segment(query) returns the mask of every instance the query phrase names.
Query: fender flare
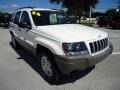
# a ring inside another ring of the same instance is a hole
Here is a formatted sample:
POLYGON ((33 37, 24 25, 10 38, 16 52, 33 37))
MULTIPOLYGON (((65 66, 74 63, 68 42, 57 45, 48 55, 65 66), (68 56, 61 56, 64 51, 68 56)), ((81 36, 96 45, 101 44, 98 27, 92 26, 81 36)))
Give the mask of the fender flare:
POLYGON ((39 44, 48 49, 54 54, 61 55, 63 55, 62 46, 60 42, 57 42, 55 41, 42 38, 36 38, 35 41, 35 46, 37 46, 39 44))

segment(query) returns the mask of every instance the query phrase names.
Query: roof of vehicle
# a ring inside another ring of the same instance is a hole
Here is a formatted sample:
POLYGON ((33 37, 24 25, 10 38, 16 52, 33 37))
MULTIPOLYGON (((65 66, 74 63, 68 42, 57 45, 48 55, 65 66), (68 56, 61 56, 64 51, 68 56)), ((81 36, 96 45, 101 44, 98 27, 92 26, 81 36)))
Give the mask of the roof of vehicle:
POLYGON ((22 7, 24 8, 20 8, 15 11, 27 10, 25 11, 34 10, 38 10, 51 11, 58 11, 55 9, 51 9, 43 8, 31 7, 22 7))

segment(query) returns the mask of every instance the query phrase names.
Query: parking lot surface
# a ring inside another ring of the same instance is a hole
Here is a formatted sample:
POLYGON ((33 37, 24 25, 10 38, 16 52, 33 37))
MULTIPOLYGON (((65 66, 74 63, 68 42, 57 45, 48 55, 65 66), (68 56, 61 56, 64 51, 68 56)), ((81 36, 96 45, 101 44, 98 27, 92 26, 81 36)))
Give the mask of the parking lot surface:
POLYGON ((98 28, 99 29, 105 31, 109 33, 110 39, 112 41, 114 48, 113 54, 108 57, 108 58, 96 65, 97 66, 93 69, 89 69, 81 72, 80 73, 69 76, 64 76, 62 80, 60 82, 53 85, 50 84, 45 81, 41 76, 39 72, 38 64, 35 57, 34 58, 31 54, 24 50, 15 51, 12 47, 10 43, 10 37, 9 30, 1 27, 0 30, 0 90, 120 90, 120 30, 114 30, 110 29, 98 28))

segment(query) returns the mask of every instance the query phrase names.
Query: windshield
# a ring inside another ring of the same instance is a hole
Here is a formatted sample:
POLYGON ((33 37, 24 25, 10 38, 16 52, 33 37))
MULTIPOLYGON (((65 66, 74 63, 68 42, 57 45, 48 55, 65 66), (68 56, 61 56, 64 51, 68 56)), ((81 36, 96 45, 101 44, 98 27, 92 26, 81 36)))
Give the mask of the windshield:
POLYGON ((31 16, 32 14, 33 21, 36 26, 47 25, 61 24, 66 24, 75 23, 75 20, 73 19, 69 19, 71 18, 67 16, 60 12, 54 11, 39 11, 33 10, 35 11, 31 11, 31 16))

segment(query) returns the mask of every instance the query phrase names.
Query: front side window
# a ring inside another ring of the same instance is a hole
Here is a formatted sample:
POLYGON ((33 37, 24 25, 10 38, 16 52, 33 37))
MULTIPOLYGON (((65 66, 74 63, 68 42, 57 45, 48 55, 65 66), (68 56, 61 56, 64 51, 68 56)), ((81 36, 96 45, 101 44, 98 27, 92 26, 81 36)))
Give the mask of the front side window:
POLYGON ((28 13, 25 11, 23 11, 20 22, 22 23, 23 22, 27 23, 27 25, 31 25, 28 13))
POLYGON ((21 11, 18 11, 16 14, 14 21, 15 24, 18 24, 19 23, 19 19, 20 17, 21 11))
POLYGON ((47 25, 61 24, 63 24, 76 23, 74 21, 70 21, 70 19, 68 18, 69 17, 60 12, 54 11, 41 11, 37 10, 39 11, 34 10, 32 11, 31 12, 32 18, 34 23, 36 26, 47 25))

